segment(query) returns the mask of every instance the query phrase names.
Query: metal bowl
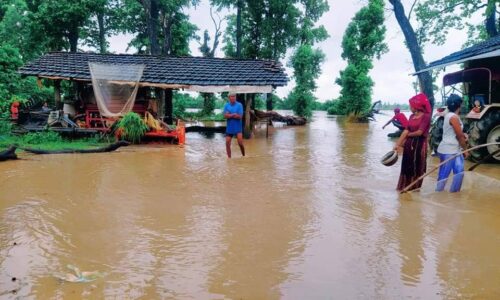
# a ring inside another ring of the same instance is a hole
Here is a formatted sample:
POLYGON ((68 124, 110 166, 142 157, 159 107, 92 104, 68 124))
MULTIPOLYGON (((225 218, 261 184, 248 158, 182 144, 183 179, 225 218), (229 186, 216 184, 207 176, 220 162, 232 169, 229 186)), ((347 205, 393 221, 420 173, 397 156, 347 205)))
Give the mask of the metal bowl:
POLYGON ((381 163, 386 166, 391 166, 396 163, 398 159, 398 155, 396 151, 392 150, 383 156, 381 160, 381 163))

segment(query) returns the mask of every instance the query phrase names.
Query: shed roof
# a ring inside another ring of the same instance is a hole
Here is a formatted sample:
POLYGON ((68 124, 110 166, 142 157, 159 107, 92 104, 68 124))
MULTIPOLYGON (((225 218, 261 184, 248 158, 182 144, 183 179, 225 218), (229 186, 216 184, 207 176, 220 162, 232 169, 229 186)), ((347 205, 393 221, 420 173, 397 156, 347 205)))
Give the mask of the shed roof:
POLYGON ((472 46, 450 54, 438 60, 429 63, 427 67, 415 73, 418 73, 430 70, 435 68, 444 67, 448 65, 460 63, 471 60, 492 57, 500 56, 500 35, 497 36, 472 46))
POLYGON ((140 82, 144 85, 182 87, 197 86, 201 87, 242 86, 283 86, 287 84, 288 79, 281 64, 270 60, 253 60, 195 57, 164 57, 144 55, 115 54, 76 53, 66 52, 51 52, 27 64, 18 70, 21 75, 49 78, 56 78, 76 80, 91 81, 91 77, 88 64, 90 62, 110 64, 145 64, 145 68, 140 82))

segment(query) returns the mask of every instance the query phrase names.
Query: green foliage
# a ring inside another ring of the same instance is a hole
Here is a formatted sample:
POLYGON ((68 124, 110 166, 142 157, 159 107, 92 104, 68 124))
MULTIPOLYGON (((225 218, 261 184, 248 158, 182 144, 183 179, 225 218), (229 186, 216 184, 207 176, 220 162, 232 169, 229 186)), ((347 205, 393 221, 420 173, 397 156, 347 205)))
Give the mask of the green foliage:
POLYGON ((289 98, 290 97, 281 98, 274 94, 271 95, 274 108, 274 109, 283 110, 292 110, 293 108, 293 106, 289 98))
POLYGON ((345 114, 352 115, 359 118, 367 113, 371 104, 371 97, 373 82, 369 76, 369 71, 373 68, 372 61, 373 58, 378 58, 387 51, 387 45, 383 42, 386 30, 384 24, 384 5, 383 0, 370 0, 367 6, 358 11, 345 31, 342 43, 343 48, 342 57, 347 60, 348 64, 346 68, 340 72, 340 76, 335 82, 341 86, 339 102, 334 105, 329 111, 330 113, 345 114))
POLYGON ((87 19, 80 32, 82 43, 87 46, 94 48, 101 53, 108 53, 109 43, 107 40, 111 35, 116 34, 124 27, 123 20, 124 10, 121 9, 122 5, 121 0, 95 0, 94 10, 92 12, 91 17, 87 19))
POLYGON ((6 135, 10 135, 12 128, 12 124, 8 119, 4 119, 0 118, 0 137, 6 135))
MULTIPOLYGON (((97 146, 102 146, 104 142, 108 145, 109 141, 105 141, 98 137, 93 137, 75 140, 64 139, 56 132, 47 131, 45 132, 29 133, 25 135, 18 136, 12 135, 0 135, 0 149, 5 149, 14 144, 20 147, 31 147, 39 149, 50 150, 75 149, 89 149, 94 148, 97 146)), ((1 121, 0 126, 1 128, 1 121)))
POLYGON ((430 43, 438 45, 444 44, 448 36, 450 29, 462 30, 467 28, 469 37, 468 44, 486 39, 495 36, 500 30, 500 22, 495 22, 498 18, 498 12, 500 8, 500 2, 497 0, 451 0, 444 1, 426 0, 418 2, 415 8, 415 12, 418 22, 418 27, 416 31, 418 41, 421 46, 430 43), (483 18, 480 23, 473 23, 474 17, 480 13, 483 18))
POLYGON ((201 113, 203 115, 208 115, 212 114, 214 109, 215 109, 215 103, 216 99, 213 93, 202 93, 201 96, 203 99, 203 107, 201 113))
POLYGON ((299 116, 305 117, 307 118, 312 116, 312 104, 315 99, 314 95, 310 91, 303 89, 299 88, 295 88, 289 95, 288 97, 292 104, 292 108, 295 114, 299 116))
POLYGON ((324 53, 319 49, 315 49, 309 44, 304 44, 297 48, 292 56, 290 64, 294 71, 294 76, 297 86, 305 90, 310 91, 315 91, 317 87, 315 81, 321 73, 321 63, 324 61, 325 57, 324 53))
POLYGON ((322 51, 318 49, 313 49, 310 44, 303 44, 297 49, 291 59, 291 64, 294 70, 294 75, 296 83, 296 86, 289 96, 294 112, 299 116, 310 117, 312 110, 311 104, 316 100, 313 94, 317 87, 315 81, 321 73, 320 66, 324 59, 324 55, 322 51))
POLYGON ((57 132, 49 131, 43 131, 45 132, 28 133, 22 136, 21 141, 24 144, 34 145, 38 145, 48 143, 61 143, 63 140, 61 136, 57 132))
POLYGON ((300 21, 300 44, 293 54, 289 64, 293 67, 296 86, 288 97, 292 105, 293 110, 297 115, 305 117, 310 117, 312 113, 312 105, 316 100, 313 94, 317 87, 315 82, 321 73, 321 64, 325 58, 324 53, 319 49, 314 49, 313 44, 329 37, 326 31, 322 26, 314 28, 314 23, 329 9, 328 2, 321 0, 301 0, 300 2, 304 7, 304 11, 300 21))
POLYGON ((38 5, 34 14, 34 20, 40 27, 38 29, 43 36, 38 38, 51 50, 69 50, 76 53, 82 28, 95 11, 103 5, 103 0, 44 0, 38 5))
POLYGON ((5 101, 5 99, 9 99, 15 94, 19 91, 20 85, 19 87, 20 75, 17 73, 17 69, 22 66, 23 62, 18 49, 10 45, 6 44, 2 44, 0 47, 0 101, 5 101))
POLYGON ((239 2, 241 5, 241 28, 237 28, 236 15, 229 15, 224 38, 225 46, 223 47, 226 57, 236 57, 237 37, 239 31, 241 35, 241 46, 242 58, 259 58, 278 59, 284 57, 287 50, 297 44, 299 36, 299 29, 298 25, 300 14, 298 0, 211 0, 212 4, 220 7, 237 8, 239 2))
POLYGON ((135 143, 139 143, 142 137, 146 132, 149 129, 143 120, 138 114, 133 112, 129 112, 122 117, 118 122, 117 127, 123 131, 122 137, 126 140, 135 143))
POLYGON ((134 0, 123 0, 123 4, 120 6, 122 21, 120 27, 122 31, 135 35, 128 47, 137 48, 139 53, 146 53, 151 54, 155 52, 151 49, 153 41, 150 38, 150 31, 153 27, 157 29, 156 31, 155 42, 162 45, 157 54, 184 56, 190 54, 189 43, 192 39, 197 40, 200 38, 195 34, 198 28, 189 21, 189 16, 183 13, 183 9, 197 5, 199 0, 155 0, 157 10, 151 13, 151 0, 140 1, 134 0), (157 16, 153 20, 152 16, 157 16))
POLYGON ((329 107, 333 104, 333 101, 331 100, 329 100, 325 102, 314 101, 312 104, 312 110, 315 111, 327 111, 329 107))
POLYGON ((345 111, 340 107, 340 101, 336 100, 334 101, 332 101, 327 109, 327 114, 330 115, 345 115, 345 111))

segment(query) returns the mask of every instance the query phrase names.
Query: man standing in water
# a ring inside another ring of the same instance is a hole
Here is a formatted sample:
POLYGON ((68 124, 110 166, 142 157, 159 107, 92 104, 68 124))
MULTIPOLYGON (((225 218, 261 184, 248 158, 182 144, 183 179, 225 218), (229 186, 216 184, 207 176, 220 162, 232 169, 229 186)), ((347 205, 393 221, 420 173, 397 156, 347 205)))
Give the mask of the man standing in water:
POLYGON ((245 156, 245 151, 243 143, 242 130, 242 124, 243 108, 242 104, 236 101, 236 94, 231 93, 227 96, 229 97, 229 102, 225 104, 223 111, 224 118, 227 119, 226 134, 226 150, 228 158, 231 158, 231 143, 233 136, 236 136, 241 152, 242 156, 245 156))

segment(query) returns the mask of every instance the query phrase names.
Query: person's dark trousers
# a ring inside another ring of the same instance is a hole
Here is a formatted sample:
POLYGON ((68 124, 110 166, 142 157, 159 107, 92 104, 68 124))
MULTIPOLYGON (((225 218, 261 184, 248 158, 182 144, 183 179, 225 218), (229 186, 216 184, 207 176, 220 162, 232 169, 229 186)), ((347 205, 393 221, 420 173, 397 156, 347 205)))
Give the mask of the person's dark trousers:
POLYGON ((405 129, 400 122, 396 120, 392 120, 392 124, 400 130, 403 131, 405 129))

